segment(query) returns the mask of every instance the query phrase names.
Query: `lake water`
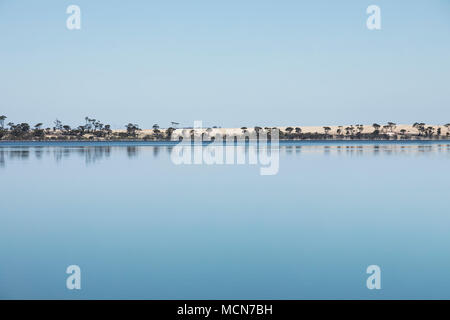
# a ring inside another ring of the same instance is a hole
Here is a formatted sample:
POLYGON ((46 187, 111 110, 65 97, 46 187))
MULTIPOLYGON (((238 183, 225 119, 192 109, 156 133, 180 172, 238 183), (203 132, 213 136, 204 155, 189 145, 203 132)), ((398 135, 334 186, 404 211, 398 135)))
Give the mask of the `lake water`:
POLYGON ((258 165, 174 165, 170 156, 174 146, 161 143, 1 143, 0 151, 0 299, 352 299, 450 299, 450 142, 299 142, 280 143, 278 175, 261 176, 258 165), (81 290, 67 290, 66 285, 66 267, 77 264, 81 269, 81 290), (368 265, 378 265, 381 269, 381 290, 369 290, 366 286, 368 265))

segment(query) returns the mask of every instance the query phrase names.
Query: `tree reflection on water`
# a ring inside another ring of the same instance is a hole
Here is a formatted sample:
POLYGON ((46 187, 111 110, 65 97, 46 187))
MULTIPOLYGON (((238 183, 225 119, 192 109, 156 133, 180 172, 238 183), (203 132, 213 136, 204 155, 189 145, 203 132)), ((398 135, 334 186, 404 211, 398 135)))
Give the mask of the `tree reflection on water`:
MULTIPOLYGON (((52 157, 57 162, 61 162, 65 160, 77 156, 83 160, 87 166, 109 158, 114 154, 114 156, 127 156, 129 159, 141 157, 156 158, 163 156, 170 162, 170 155, 173 149, 173 145, 136 145, 66 146, 44 145, 30 146, 0 145, 0 168, 5 168, 8 162, 27 161, 32 158, 42 161, 52 157)), ((326 156, 333 155, 348 156, 381 155, 407 155, 416 156, 434 153, 445 153, 450 154, 450 143, 433 142, 415 144, 411 143, 404 144, 400 143, 367 143, 363 144, 353 143, 336 143, 332 144, 318 143, 292 143, 280 144, 279 149, 281 155, 285 155, 289 157, 293 157, 303 154, 322 154, 326 156)), ((250 147, 255 149, 255 145, 239 145, 235 146, 226 146, 227 148, 234 147, 237 153, 241 152, 247 154, 250 147)), ((225 146, 217 145, 204 145, 203 148, 222 148, 225 146)), ((191 148, 189 144, 185 146, 190 152, 191 148)))

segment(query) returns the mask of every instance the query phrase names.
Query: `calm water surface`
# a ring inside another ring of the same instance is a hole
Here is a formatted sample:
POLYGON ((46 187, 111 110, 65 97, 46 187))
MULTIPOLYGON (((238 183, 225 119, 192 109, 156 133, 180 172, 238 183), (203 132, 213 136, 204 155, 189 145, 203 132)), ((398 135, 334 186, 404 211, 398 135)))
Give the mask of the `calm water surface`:
POLYGON ((101 143, 85 145, 80 143, 0 144, 0 299, 76 299, 80 298, 93 299, 331 299, 450 298, 450 142, 407 143, 334 142, 320 143, 281 143, 279 174, 271 176, 261 176, 257 165, 174 165, 170 158, 173 145, 145 143, 101 143), (66 268, 74 263, 82 269, 82 290, 66 290, 66 268), (366 289, 366 267, 373 264, 380 265, 382 272, 382 290, 366 289))

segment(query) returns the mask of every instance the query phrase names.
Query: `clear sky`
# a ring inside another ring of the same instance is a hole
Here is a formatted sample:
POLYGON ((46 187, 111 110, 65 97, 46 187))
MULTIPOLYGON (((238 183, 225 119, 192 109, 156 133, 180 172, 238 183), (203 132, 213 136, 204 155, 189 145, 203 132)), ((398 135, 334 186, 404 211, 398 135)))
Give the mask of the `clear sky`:
POLYGON ((55 117, 70 125, 81 124, 86 115, 118 127, 131 121, 147 128, 156 123, 166 127, 172 120, 191 127, 194 120, 201 120, 208 126, 298 125, 345 124, 383 122, 411 123, 418 121, 438 124, 450 122, 450 0, 351 0, 347 1, 325 0, 174 0, 154 1, 46 0, 38 1, 0 0, 0 113, 8 116, 8 121, 51 124, 55 117), (382 30, 372 32, 366 28, 366 9, 371 3, 381 7, 382 30), (66 8, 73 3, 81 7, 81 30, 67 30, 66 25, 66 8))

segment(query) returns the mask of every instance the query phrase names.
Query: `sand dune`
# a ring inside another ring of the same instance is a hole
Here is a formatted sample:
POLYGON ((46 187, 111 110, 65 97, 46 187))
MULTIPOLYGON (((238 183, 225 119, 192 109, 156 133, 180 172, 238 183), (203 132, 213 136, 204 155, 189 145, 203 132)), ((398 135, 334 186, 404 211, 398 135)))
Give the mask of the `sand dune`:
MULTIPOLYGON (((346 134, 346 128, 354 127, 354 133, 358 132, 365 133, 372 133, 375 128, 371 125, 363 125, 359 131, 357 125, 329 126, 305 126, 294 125, 290 126, 276 127, 285 133, 288 127, 294 128, 293 133, 296 128, 300 128, 302 133, 317 133, 321 134, 325 133, 324 127, 329 127, 330 129, 328 133, 331 135, 337 135, 340 129, 341 134, 346 134)), ((379 129, 381 133, 385 133, 389 135, 401 134, 403 133, 413 135, 419 134, 419 129, 410 125, 396 125, 389 128, 383 128, 383 126, 379 129)), ((240 128, 203 128, 199 129, 194 129, 196 135, 200 135, 208 130, 211 137, 217 134, 228 135, 241 135, 244 131, 240 128)), ((446 135, 450 128, 443 125, 425 125, 425 128, 432 127, 435 134, 440 127, 441 130, 441 135, 446 135)), ((187 128, 185 129, 176 129, 173 134, 174 137, 182 136, 183 134, 188 135, 193 128, 187 128)), ((154 134, 154 129, 144 129, 139 132, 139 137, 141 138, 145 136, 154 134)), ((253 132, 255 128, 251 127, 247 127, 249 132, 253 132)), ((126 130, 115 130, 115 132, 123 132, 126 130)), ((164 133, 166 129, 161 128, 160 131, 164 133)))

